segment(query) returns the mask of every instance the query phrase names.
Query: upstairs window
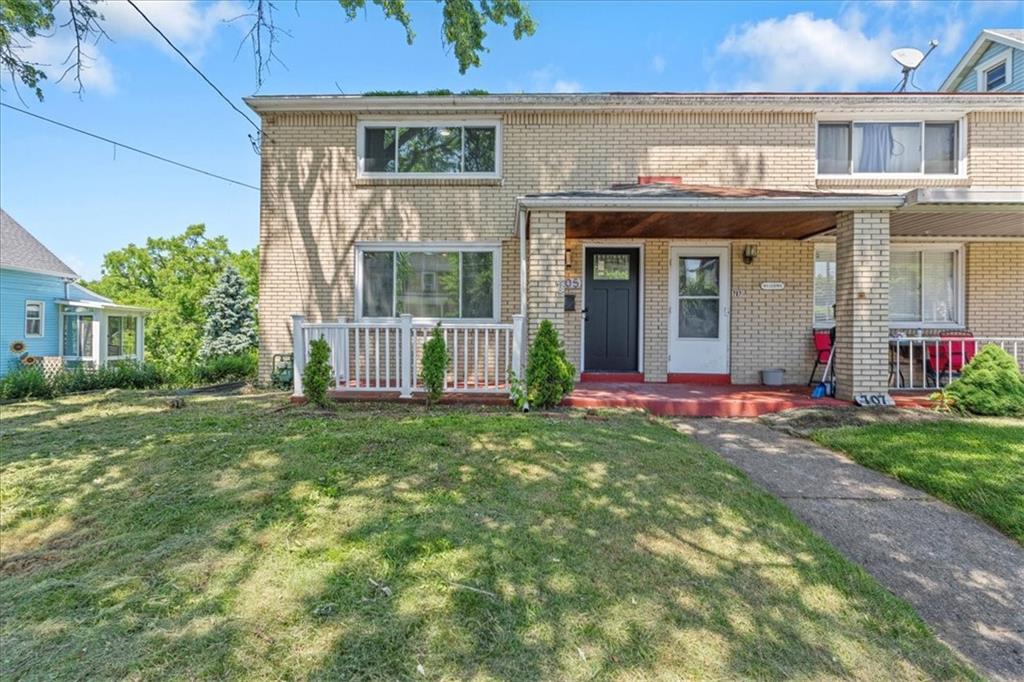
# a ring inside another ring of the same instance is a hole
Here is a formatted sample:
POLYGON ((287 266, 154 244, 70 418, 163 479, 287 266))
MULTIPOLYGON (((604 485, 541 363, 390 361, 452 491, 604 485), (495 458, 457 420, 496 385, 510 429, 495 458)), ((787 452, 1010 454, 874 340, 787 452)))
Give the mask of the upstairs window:
POLYGON ((359 124, 358 159, 360 176, 372 177, 379 176, 442 177, 457 176, 482 177, 497 177, 500 157, 500 128, 496 121, 430 122, 405 122, 364 122, 359 124))
POLYGON ((1007 81, 1007 64, 1005 60, 996 65, 984 71, 984 90, 989 91, 997 89, 1004 86, 1007 81))
POLYGON ((40 301, 25 301, 25 337, 42 337, 44 328, 43 315, 43 303, 40 301))
POLYGON ((818 127, 817 159, 818 175, 876 175, 893 174, 956 175, 959 167, 959 123, 955 121, 873 122, 821 122, 818 127))

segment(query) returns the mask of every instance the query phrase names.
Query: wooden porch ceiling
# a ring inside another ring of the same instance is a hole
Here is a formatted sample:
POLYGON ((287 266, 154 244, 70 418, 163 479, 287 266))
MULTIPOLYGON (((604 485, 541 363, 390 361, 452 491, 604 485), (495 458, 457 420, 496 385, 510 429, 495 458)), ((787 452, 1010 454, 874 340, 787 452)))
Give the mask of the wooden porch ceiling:
POLYGON ((571 239, 624 238, 688 238, 711 239, 797 239, 806 238, 834 228, 836 224, 836 212, 766 212, 752 213, 730 212, 566 212, 566 237, 571 239))

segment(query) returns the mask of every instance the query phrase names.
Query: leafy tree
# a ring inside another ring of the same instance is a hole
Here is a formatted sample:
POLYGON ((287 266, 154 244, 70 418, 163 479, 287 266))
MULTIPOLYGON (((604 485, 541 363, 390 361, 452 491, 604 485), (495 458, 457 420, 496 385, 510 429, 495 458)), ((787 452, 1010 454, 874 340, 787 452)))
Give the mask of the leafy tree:
POLYGON ((204 224, 191 225, 182 234, 165 238, 149 238, 143 247, 133 244, 106 254, 100 279, 86 286, 121 303, 143 306, 154 310, 146 319, 145 343, 147 359, 155 364, 172 382, 185 382, 189 380, 199 351, 206 315, 203 300, 219 278, 225 267, 246 262, 239 255, 231 252, 224 237, 207 237, 204 224))
POLYGON ((219 280, 203 301, 207 314, 202 343, 199 353, 201 359, 240 354, 254 347, 257 341, 256 324, 254 317, 252 300, 247 291, 246 284, 235 267, 230 265, 224 269, 219 280))
MULTIPOLYGON (((81 73, 89 58, 81 48, 107 37, 103 27, 102 4, 95 0, 0 0, 0 66, 15 85, 19 82, 31 89, 40 100, 44 97, 40 83, 50 75, 38 64, 24 58, 24 50, 33 40, 45 40, 57 33, 55 27, 73 33, 74 46, 63 64, 61 79, 73 73, 80 94, 82 90, 81 73), (57 14, 68 18, 59 24, 57 14)), ((523 0, 435 0, 443 5, 441 32, 442 46, 453 51, 461 73, 480 65, 480 55, 488 50, 484 45, 488 24, 503 26, 512 21, 512 35, 518 40, 535 32, 535 24, 523 0)), ((279 0, 247 0, 248 10, 235 20, 247 23, 243 42, 248 42, 253 55, 257 87, 261 86, 273 62, 281 63, 274 50, 282 35, 288 32, 279 26, 277 15, 279 0)), ((405 30, 407 43, 412 45, 415 35, 406 0, 338 0, 338 4, 350 22, 369 4, 378 5, 386 18, 397 21, 405 30)))

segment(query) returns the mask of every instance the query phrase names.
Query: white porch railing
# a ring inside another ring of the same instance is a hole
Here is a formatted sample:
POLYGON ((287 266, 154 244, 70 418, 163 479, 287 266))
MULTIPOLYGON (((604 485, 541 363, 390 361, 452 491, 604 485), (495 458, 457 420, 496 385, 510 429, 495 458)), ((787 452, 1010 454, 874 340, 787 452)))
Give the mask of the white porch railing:
POLYGON ((1020 368, 1024 371, 1024 338, 1004 337, 902 337, 890 339, 890 363, 889 386, 901 390, 936 390, 946 385, 959 376, 959 369, 986 345, 994 344, 1006 351, 1014 358, 1020 368))
MULTIPOLYGON (((302 373, 306 365, 310 342, 318 338, 324 338, 331 349, 330 361, 333 377, 331 390, 339 392, 397 392, 404 398, 424 390, 421 378, 423 346, 431 337, 436 324, 414 322, 409 315, 378 321, 346 321, 309 323, 300 315, 293 315, 294 395, 302 396, 302 373)), ((442 327, 450 361, 444 388, 445 392, 506 394, 510 392, 509 374, 521 378, 524 336, 523 316, 514 314, 512 323, 445 322, 442 327)))

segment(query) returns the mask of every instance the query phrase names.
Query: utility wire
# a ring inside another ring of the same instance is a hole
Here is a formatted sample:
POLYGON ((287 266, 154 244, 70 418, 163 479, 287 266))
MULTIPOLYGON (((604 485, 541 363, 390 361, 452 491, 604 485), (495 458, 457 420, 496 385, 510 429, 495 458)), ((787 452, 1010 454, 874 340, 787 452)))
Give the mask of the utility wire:
POLYGON ((0 106, 2 106, 60 127, 100 140, 115 145, 115 151, 119 147, 198 173, 237 185, 259 191, 259 187, 239 181, 161 156, 117 141, 46 117, 11 105, 0 101, 0 106))
POLYGON ((155 30, 166 43, 225 101, 228 105, 249 122, 257 132, 258 135, 261 131, 260 126, 256 123, 228 97, 157 27, 133 0, 128 0, 128 2, 153 30, 155 30))

